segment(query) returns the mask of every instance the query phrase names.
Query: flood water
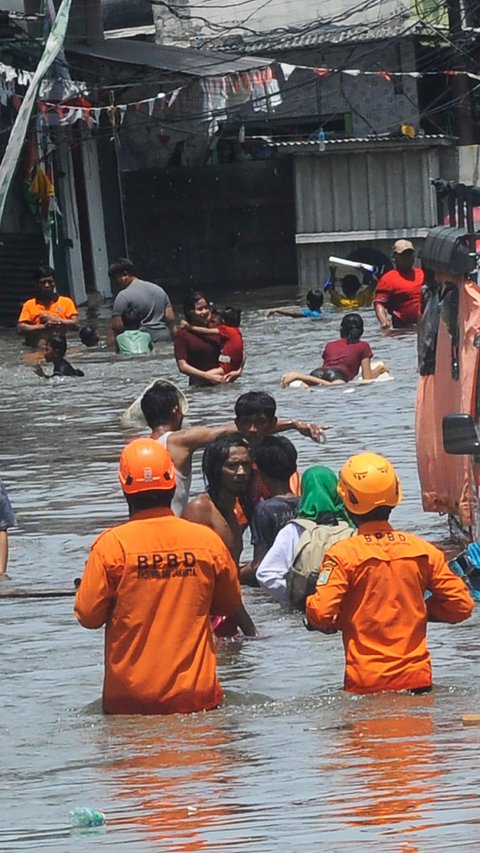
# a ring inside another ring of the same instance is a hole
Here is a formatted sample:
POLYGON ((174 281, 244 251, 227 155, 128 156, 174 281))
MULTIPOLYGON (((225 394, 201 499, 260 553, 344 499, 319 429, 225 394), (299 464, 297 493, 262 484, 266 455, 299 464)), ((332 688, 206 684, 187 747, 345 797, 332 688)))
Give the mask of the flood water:
MULTIPOLYGON (((245 603, 261 632, 261 639, 225 646, 219 652, 220 676, 227 693, 224 707, 208 714, 144 718, 103 717, 100 708, 103 662, 103 631, 84 631, 72 616, 73 599, 0 600, 1 684, 0 743, 0 850, 80 851, 106 848, 154 851, 350 851, 479 851, 478 766, 479 728, 463 728, 462 714, 480 711, 478 612, 463 626, 430 625, 428 631, 434 667, 435 690, 427 696, 384 695, 357 697, 342 693, 343 655, 340 637, 306 633, 298 615, 284 613, 259 590, 246 590, 245 603), (106 812, 107 826, 85 832, 70 830, 69 810, 86 805, 106 812)), ((0 332, 0 378, 2 389, 0 472, 18 516, 18 528, 10 535, 10 588, 67 587, 81 573, 89 546, 99 531, 126 518, 125 505, 115 476, 120 449, 134 433, 121 430, 120 414, 150 380, 160 375, 178 379, 171 350, 166 346, 152 357, 129 359, 70 343, 68 358, 86 373, 85 379, 44 382, 33 374, 30 360, 14 332, 0 332)), ((243 327, 248 356, 244 377, 232 386, 190 392, 189 422, 215 424, 230 419, 236 397, 247 390, 264 389, 276 395, 279 416, 296 416, 332 425, 327 445, 320 446, 293 434, 301 469, 320 462, 338 470, 349 454, 367 449, 387 454, 398 467, 405 496, 393 522, 448 548, 446 519, 422 513, 415 463, 413 411, 416 379, 416 343, 413 334, 382 338, 371 311, 365 311, 366 336, 376 355, 390 364, 396 381, 363 386, 309 391, 279 388, 279 376, 288 369, 310 370, 319 365, 324 342, 337 336, 341 313, 319 321, 266 318, 263 309, 276 303, 273 293, 229 297, 244 308, 243 327)), ((202 490, 198 457, 192 494, 202 490)), ((298 294, 283 293, 284 302, 298 294)))

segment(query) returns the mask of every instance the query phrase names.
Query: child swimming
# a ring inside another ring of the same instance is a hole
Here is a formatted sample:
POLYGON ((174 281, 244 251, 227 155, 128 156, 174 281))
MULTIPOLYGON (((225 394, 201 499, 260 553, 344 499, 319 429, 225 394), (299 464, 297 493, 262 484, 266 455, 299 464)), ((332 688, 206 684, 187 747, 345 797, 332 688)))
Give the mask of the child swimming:
POLYGON ((66 337, 62 335, 53 335, 45 342, 44 351, 45 362, 53 364, 53 370, 52 374, 48 375, 39 364, 35 365, 34 370, 37 375, 43 378, 48 379, 56 377, 70 376, 75 377, 84 377, 83 371, 74 368, 64 357, 67 347, 66 337))
POLYGON ((373 355, 370 345, 361 339, 364 329, 362 317, 357 313, 348 313, 343 318, 340 327, 340 339, 327 343, 322 355, 323 365, 308 374, 293 372, 285 374, 281 380, 282 387, 286 387, 293 382, 303 382, 304 386, 323 385, 337 385, 344 384, 353 380, 360 370, 364 380, 371 380, 390 371, 381 363, 372 369, 371 360, 373 355))
POLYGON ((286 308, 272 308, 267 311, 267 317, 277 315, 286 316, 292 318, 304 318, 302 317, 318 318, 322 316, 322 308, 324 301, 324 295, 322 291, 317 289, 311 289, 307 292, 306 299, 306 303, 307 307, 302 309, 286 308))

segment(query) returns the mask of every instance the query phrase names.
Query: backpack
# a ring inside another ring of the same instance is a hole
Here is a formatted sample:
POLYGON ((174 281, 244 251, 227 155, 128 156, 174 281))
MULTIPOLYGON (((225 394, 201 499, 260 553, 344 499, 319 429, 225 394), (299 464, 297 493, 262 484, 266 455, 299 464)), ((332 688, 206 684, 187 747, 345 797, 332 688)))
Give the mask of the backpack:
POLYGON ((321 565, 326 551, 336 542, 352 535, 355 531, 346 521, 340 520, 337 525, 323 525, 309 519, 294 518, 294 523, 304 528, 303 532, 297 545, 292 567, 287 576, 287 588, 291 606, 298 609, 305 610, 305 597, 314 593, 321 565))

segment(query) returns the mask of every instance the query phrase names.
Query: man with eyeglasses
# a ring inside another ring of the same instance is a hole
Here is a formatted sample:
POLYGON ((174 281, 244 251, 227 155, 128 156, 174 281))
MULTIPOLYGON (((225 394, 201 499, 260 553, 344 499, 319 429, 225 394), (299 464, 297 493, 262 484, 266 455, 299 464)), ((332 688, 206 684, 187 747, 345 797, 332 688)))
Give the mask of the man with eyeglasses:
POLYGON ((41 266, 35 271, 34 278, 36 283, 35 296, 24 303, 18 319, 17 331, 25 336, 25 343, 31 346, 38 346, 53 332, 65 332, 78 329, 78 310, 72 298, 57 294, 54 269, 47 266, 41 266))
POLYGON ((392 327, 396 329, 414 326, 417 322, 421 313, 421 293, 425 277, 422 269, 414 267, 414 246, 409 240, 401 239, 395 242, 393 248, 393 261, 396 268, 384 274, 379 280, 377 284, 373 301, 376 315, 382 329, 388 329, 392 327))

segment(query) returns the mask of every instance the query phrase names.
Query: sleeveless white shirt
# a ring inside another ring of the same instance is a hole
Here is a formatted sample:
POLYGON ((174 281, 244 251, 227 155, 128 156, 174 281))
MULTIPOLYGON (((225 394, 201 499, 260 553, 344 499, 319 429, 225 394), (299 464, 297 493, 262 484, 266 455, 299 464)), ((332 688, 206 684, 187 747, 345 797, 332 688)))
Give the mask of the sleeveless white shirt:
MULTIPOLYGON (((177 516, 181 516, 188 502, 189 498, 192 476, 192 474, 184 475, 175 468, 176 478, 176 488, 174 497, 171 506, 173 513, 177 516)), ((168 439, 173 431, 168 431, 158 437, 157 441, 168 450, 168 439)))

